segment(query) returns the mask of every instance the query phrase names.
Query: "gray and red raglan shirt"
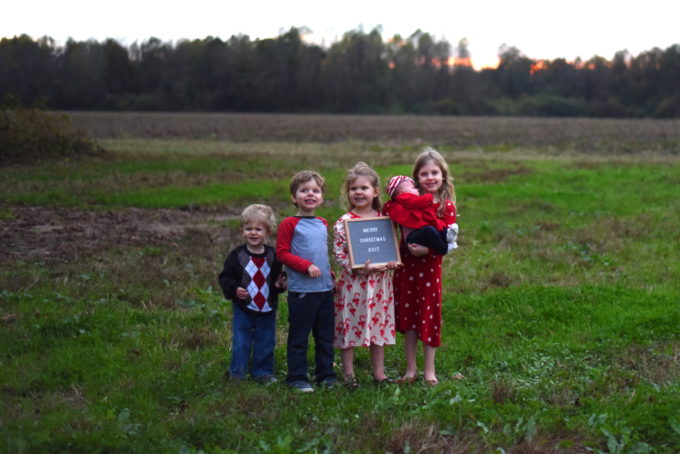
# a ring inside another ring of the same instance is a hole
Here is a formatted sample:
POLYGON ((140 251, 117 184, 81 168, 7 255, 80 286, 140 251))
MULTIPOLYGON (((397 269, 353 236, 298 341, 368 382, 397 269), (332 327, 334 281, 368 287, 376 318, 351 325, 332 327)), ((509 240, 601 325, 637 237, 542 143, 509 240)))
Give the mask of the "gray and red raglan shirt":
POLYGON ((277 258, 286 266, 288 279, 288 291, 300 293, 307 293, 331 291, 334 287, 328 256, 328 224, 326 220, 320 217, 310 216, 293 216, 284 219, 279 225, 277 234, 276 253, 277 258), (307 272, 308 268, 314 263, 321 271, 321 276, 317 278, 310 277, 307 272))

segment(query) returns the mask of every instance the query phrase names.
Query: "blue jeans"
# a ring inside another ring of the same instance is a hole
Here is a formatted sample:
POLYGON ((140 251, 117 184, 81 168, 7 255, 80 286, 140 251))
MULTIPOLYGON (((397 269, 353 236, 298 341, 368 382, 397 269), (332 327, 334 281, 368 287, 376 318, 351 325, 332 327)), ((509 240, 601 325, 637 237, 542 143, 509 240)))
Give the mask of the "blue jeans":
POLYGON ((288 376, 285 382, 290 383, 301 381, 308 382, 307 370, 308 368, 307 355, 310 331, 312 333, 315 343, 315 378, 318 382, 335 378, 333 363, 334 309, 333 292, 299 293, 288 291, 289 319, 289 330, 287 348, 288 376))
POLYGON ((276 311, 258 314, 249 312, 233 303, 232 338, 232 356, 230 366, 230 376, 239 379, 244 379, 248 371, 248 366, 252 350, 252 363, 250 372, 253 378, 265 377, 274 375, 274 356, 276 311))

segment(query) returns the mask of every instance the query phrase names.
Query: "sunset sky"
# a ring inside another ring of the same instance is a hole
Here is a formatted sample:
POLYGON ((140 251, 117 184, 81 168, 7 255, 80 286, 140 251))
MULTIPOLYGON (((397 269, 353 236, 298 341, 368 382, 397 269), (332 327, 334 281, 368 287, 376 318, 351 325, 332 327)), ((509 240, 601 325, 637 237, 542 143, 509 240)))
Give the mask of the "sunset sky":
POLYGON ((35 38, 48 35, 62 45, 69 37, 78 40, 114 38, 125 46, 153 37, 172 42, 182 39, 200 39, 210 36, 226 39, 235 34, 249 35, 250 39, 275 37, 293 27, 308 27, 312 32, 306 39, 327 46, 342 38, 343 33, 360 27, 367 32, 380 25, 384 40, 396 34, 407 37, 418 29, 450 42, 454 49, 460 39, 467 38, 475 67, 495 66, 499 47, 504 44, 516 47, 530 58, 541 59, 565 58, 571 60, 580 57, 585 60, 595 55, 611 59, 618 50, 627 50, 634 54, 657 47, 664 49, 680 42, 677 21, 680 16, 680 2, 668 0, 649 0, 642 2, 603 0, 576 0, 557 2, 542 0, 432 1, 408 2, 377 0, 345 0, 341 2, 262 0, 257 2, 224 0, 220 1, 199 0, 174 2, 120 0, 106 3, 81 0, 15 1, 3 6, 0 18, 0 38, 26 34, 35 38))

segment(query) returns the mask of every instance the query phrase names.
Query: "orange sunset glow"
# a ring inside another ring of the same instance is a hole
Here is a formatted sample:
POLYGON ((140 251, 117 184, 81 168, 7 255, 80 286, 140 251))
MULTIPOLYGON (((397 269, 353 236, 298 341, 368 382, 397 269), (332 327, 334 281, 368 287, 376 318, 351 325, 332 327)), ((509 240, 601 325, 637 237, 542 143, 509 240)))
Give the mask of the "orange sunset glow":
MULTIPOLYGON (((463 58, 450 56, 446 61, 446 65, 452 68, 455 67, 461 67, 474 68, 475 70, 492 69, 497 69, 500 61, 499 59, 492 63, 477 65, 472 58, 468 57, 463 58)), ((441 61, 437 59, 431 59, 430 64, 439 69, 442 65, 441 61)), ((387 66, 391 69, 395 69, 396 65, 394 62, 389 62, 387 66)), ((424 64, 424 60, 419 58, 418 63, 420 65, 424 64)), ((543 67, 536 69, 544 69, 543 67)))
POLYGON ((544 60, 539 60, 535 62, 531 66, 530 70, 530 74, 532 75, 539 71, 543 70, 547 68, 547 62, 544 60))

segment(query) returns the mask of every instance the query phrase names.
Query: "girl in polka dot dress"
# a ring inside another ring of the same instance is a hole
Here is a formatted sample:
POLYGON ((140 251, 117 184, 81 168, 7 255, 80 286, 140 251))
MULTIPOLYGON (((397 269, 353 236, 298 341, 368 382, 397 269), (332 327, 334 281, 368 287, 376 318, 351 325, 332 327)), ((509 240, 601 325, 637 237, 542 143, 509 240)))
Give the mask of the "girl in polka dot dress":
MULTIPOLYGON (((397 381, 401 383, 414 383, 417 373, 416 354, 418 339, 424 344, 424 375, 425 383, 433 386, 438 384, 435 368, 435 357, 436 349, 440 344, 442 315, 442 256, 431 252, 428 248, 414 243, 406 244, 402 235, 400 246, 401 255, 404 266, 396 271, 394 277, 396 330, 404 334, 407 365, 405 375, 397 381)), ((455 193, 448 166, 441 154, 428 146, 417 158, 414 165, 413 176, 421 193, 432 193, 438 215, 447 226, 456 222, 455 193)))
POLYGON ((381 216, 381 204, 379 194, 379 178, 376 172, 363 162, 358 162, 349 172, 345 182, 344 189, 351 209, 334 224, 334 252, 337 264, 341 267, 341 275, 336 285, 337 291, 335 307, 335 324, 334 347, 341 349, 341 355, 344 381, 349 389, 354 389, 359 386, 355 378, 353 363, 354 347, 369 347, 370 351, 374 381, 378 383, 394 383, 394 380, 387 377, 384 370, 384 345, 393 345, 395 341, 394 301, 392 277, 392 270, 396 268, 396 262, 385 265, 374 265, 367 261, 361 269, 351 269, 344 220, 381 216))

